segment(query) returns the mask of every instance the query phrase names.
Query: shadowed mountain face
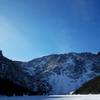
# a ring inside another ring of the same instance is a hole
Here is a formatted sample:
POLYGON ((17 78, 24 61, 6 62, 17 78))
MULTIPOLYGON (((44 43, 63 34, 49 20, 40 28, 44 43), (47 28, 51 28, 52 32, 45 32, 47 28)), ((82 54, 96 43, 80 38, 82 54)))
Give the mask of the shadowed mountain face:
POLYGON ((88 53, 77 53, 59 54, 55 54, 47 56, 45 56, 40 58, 34 59, 28 62, 22 62, 14 61, 10 60, 2 55, 2 52, 0 52, 0 78, 5 80, 6 79, 15 84, 28 89, 32 91, 35 95, 54 94, 68 94, 73 91, 74 91, 80 87, 86 82, 100 75, 100 53, 96 54, 88 53))
POLYGON ((9 95, 7 96, 16 95, 21 95, 25 94, 30 95, 34 94, 31 89, 27 89, 29 88, 25 85, 25 79, 24 81, 25 73, 24 74, 20 68, 20 66, 19 66, 12 61, 3 56, 1 50, 0 52, 0 95, 9 95))
POLYGON ((100 76, 97 77, 89 81, 84 84, 72 94, 100 94, 100 76))
POLYGON ((34 93, 30 90, 27 88, 26 88, 14 83, 11 81, 7 79, 1 79, 0 77, 0 95, 4 95, 11 96, 16 95, 17 96, 21 95, 19 96, 24 95, 34 95, 34 93))

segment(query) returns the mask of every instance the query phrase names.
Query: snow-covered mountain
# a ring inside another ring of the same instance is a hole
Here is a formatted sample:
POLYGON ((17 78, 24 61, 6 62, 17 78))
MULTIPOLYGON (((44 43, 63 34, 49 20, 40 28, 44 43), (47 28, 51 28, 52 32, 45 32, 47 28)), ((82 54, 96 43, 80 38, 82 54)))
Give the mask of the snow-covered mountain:
POLYGON ((0 77, 6 77, 18 84, 19 84, 30 89, 35 93, 33 94, 41 94, 39 95, 48 94, 68 94, 73 91, 74 91, 80 87, 86 82, 94 78, 95 77, 100 75, 100 53, 96 54, 88 53, 84 52, 86 53, 77 53, 59 54, 52 54, 54 55, 45 56, 40 58, 34 59, 28 62, 24 62, 12 61, 6 58, 6 61, 5 58, 6 57, 2 56, 0 58, 0 77), (14 64, 14 68, 13 66, 14 64), (9 65, 10 64, 12 65, 9 65))

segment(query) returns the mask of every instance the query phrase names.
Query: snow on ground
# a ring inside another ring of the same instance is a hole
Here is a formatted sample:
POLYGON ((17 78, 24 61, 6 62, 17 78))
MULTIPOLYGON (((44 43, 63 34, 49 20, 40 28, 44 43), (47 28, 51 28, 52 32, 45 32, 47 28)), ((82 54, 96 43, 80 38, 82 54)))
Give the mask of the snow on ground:
POLYGON ((53 95, 55 96, 17 96, 17 97, 15 96, 11 97, 2 96, 1 95, 0 100, 100 100, 100 95, 60 95, 62 96, 58 95, 53 95))

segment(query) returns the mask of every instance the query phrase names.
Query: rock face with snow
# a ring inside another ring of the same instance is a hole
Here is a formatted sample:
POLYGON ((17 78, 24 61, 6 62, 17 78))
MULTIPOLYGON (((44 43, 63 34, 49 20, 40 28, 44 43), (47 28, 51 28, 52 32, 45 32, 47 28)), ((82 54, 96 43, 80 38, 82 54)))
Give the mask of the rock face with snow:
POLYGON ((0 63, 0 77, 7 77, 13 81, 30 89, 36 94, 38 95, 49 94, 68 94, 73 91, 74 91, 80 87, 86 82, 94 78, 95 77, 100 75, 100 54, 84 53, 70 53, 66 54, 55 54, 47 56, 42 57, 40 58, 34 59, 28 62, 23 62, 11 61, 8 59, 6 59, 6 61, 4 56, 2 60, 0 57, 0 62, 4 62, 2 63, 0 63), (11 64, 8 68, 8 63, 9 65, 11 62, 11 64), (14 68, 13 66, 14 63, 14 68), (13 77, 15 78, 12 78, 13 77))

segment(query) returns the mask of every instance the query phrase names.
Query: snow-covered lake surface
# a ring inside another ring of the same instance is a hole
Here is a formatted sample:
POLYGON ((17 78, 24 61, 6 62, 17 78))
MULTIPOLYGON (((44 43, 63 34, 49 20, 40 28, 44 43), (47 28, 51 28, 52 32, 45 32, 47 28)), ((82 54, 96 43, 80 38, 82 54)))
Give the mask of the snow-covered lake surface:
POLYGON ((100 100, 100 95, 76 95, 70 96, 72 95, 65 95, 67 96, 63 95, 62 96, 56 95, 58 96, 21 96, 15 97, 17 96, 10 97, 2 96, 1 95, 0 100, 100 100))

